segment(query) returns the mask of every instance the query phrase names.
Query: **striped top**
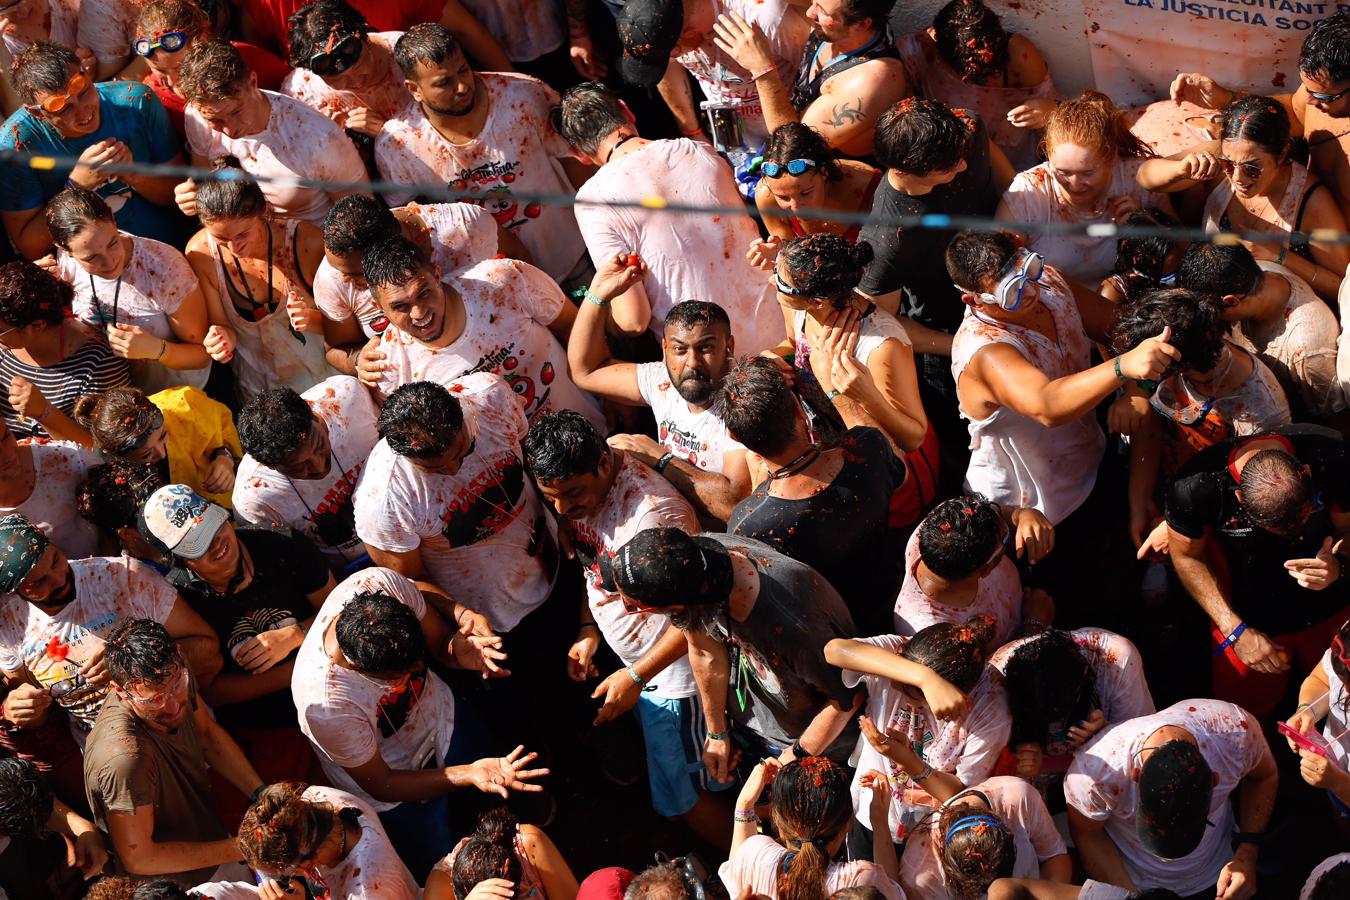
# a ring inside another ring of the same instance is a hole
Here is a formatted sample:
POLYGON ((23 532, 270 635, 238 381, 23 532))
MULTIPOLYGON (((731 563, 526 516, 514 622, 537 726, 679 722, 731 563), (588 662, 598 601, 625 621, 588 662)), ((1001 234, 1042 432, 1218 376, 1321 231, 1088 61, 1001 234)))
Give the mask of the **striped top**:
MULTIPOLYGON (((55 365, 44 367, 35 366, 22 362, 7 350, 0 349, 0 385, 7 387, 14 377, 20 376, 30 381, 52 405, 69 417, 79 396, 100 393, 110 388, 129 384, 129 369, 127 359, 115 356, 102 334, 96 334, 55 365)), ((8 402, 8 390, 0 391, 0 415, 17 438, 34 437, 45 438, 50 437, 44 427, 31 417, 20 417, 8 402)))

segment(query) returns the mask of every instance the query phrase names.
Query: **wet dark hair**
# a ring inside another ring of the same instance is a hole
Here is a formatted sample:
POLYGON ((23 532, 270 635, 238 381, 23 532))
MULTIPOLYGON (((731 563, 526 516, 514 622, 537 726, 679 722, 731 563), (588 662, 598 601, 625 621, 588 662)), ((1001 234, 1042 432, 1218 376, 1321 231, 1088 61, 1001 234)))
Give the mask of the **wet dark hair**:
POLYGON ((1170 367, 1168 374, 1177 368, 1203 372, 1213 369, 1221 357, 1228 326, 1222 321, 1217 300, 1183 288, 1156 290, 1134 301, 1124 304, 1111 336, 1111 347, 1117 355, 1127 352, 1149 338, 1157 336, 1166 325, 1171 327, 1171 343, 1181 354, 1181 362, 1170 367))
POLYGON ((1244 465, 1240 476, 1241 503, 1250 518, 1258 524, 1286 533, 1301 529, 1313 500, 1313 486, 1304 471, 1303 463, 1285 451, 1276 449, 1266 449, 1255 453, 1244 465))
POLYGON ((98 450, 108 456, 121 456, 143 439, 162 414, 141 389, 129 386, 108 388, 98 395, 85 395, 77 398, 70 416, 79 424, 89 430, 98 450))
POLYGON ((37 41, 17 55, 11 67, 11 78, 19 100, 26 105, 35 105, 37 93, 57 94, 65 91, 73 70, 79 71, 80 62, 73 50, 61 44, 45 41, 37 41))
POLYGON ((959 581, 976 573, 993 557, 1002 533, 1001 518, 999 507, 980 494, 967 494, 944 501, 932 510, 919 525, 919 550, 922 561, 937 576, 949 581, 959 581))
POLYGON ((867 242, 855 243, 839 235, 827 233, 816 233, 800 237, 795 237, 785 242, 779 252, 795 289, 808 297, 826 301, 836 309, 843 309, 851 303, 866 267, 873 257, 873 247, 867 242))
POLYGON ((198 217, 204 224, 219 221, 245 219, 265 216, 268 211, 267 199, 255 180, 238 166, 238 161, 231 157, 222 157, 212 160, 212 169, 223 176, 215 179, 202 178, 197 181, 196 194, 198 217))
POLYGON ((388 206, 377 198, 363 194, 350 194, 338 200, 329 211, 323 226, 323 241, 327 250, 339 256, 349 256, 359 253, 364 255, 367 249, 387 239, 401 235, 401 225, 388 206))
POLYGON ((54 795, 46 779, 32 761, 17 758, 0 759, 0 835, 11 837, 33 836, 42 838, 46 833, 46 827, 54 806, 54 795))
POLYGON ((936 48, 940 57, 962 77, 981 79, 1005 71, 1009 63, 1009 34, 1005 31, 998 15, 978 0, 952 0, 938 11, 933 21, 936 48))
POLYGON ((256 870, 273 871, 294 869, 304 860, 311 859, 336 827, 342 827, 342 816, 327 804, 304 799, 303 794, 308 785, 300 782, 282 782, 266 787, 250 805, 245 813, 238 832, 239 849, 248 865, 256 870))
POLYGON ((356 594, 343 606, 334 630, 338 645, 342 653, 356 670, 366 674, 404 673, 413 670, 425 657, 427 646, 418 618, 412 609, 387 593, 363 591, 356 594))
POLYGON ((40 321, 55 326, 62 323, 71 307, 74 289, 27 259, 18 259, 0 265, 0 319, 6 326, 21 328, 40 321))
POLYGON ((715 391, 713 408, 715 416, 722 420, 731 435, 753 452, 763 455, 774 455, 789 446, 798 430, 796 413, 799 403, 797 397, 777 367, 769 359, 759 356, 745 357, 729 371, 715 391))
POLYGON ((457 40, 449 30, 437 23, 421 23, 411 27, 398 39, 393 50, 393 56, 407 78, 411 80, 415 77, 417 65, 435 66, 463 52, 457 40))
POLYGON ((278 387, 263 392, 254 397, 240 410, 237 420, 237 430, 243 450, 261 464, 275 470, 282 468, 308 437, 313 426, 313 412, 301 395, 289 387, 278 387))
POLYGON ((379 433, 397 455, 415 458, 427 458, 441 455, 450 447, 464 426, 463 410, 457 398, 443 386, 432 382, 422 381, 401 385, 390 395, 380 413, 377 423, 379 433))
POLYGON ((105 661, 111 681, 123 687, 134 684, 158 684, 186 666, 174 641, 162 624, 146 618, 130 618, 115 626, 105 643, 105 661))
POLYGON ((938 623, 920 630, 908 640, 901 656, 905 659, 925 666, 963 692, 969 693, 977 684, 984 670, 987 657, 987 648, 993 637, 995 623, 991 616, 977 615, 969 618, 962 624, 938 623))
POLYGON ((885 29, 888 25, 889 15, 897 0, 843 0, 841 7, 841 17, 849 24, 858 24, 864 19, 870 19, 873 27, 877 29, 885 29))
POLYGON ((624 114, 620 95, 606 84, 587 80, 570 88, 562 94, 559 105, 553 109, 551 119, 553 126, 570 146, 583 153, 594 154, 603 140, 620 128, 631 125, 624 114))
POLYGON ((1001 231, 980 233, 969 231, 963 231, 956 234, 949 243, 945 255, 946 268, 950 277, 954 283, 968 289, 979 290, 986 281, 995 280, 1004 272, 1020 250, 1019 244, 1009 232, 1001 231))
POLYGON ((1011 830, 994 810, 976 809, 966 804, 945 805, 937 817, 934 838, 940 846, 940 859, 947 888, 957 897, 967 900, 976 900, 986 894, 990 885, 999 878, 1012 876, 1016 860, 1016 844, 1011 830), (969 816, 986 816, 994 821, 961 828, 948 842, 946 835, 957 822, 969 816))
POLYGON ((1180 287, 1221 300, 1226 294, 1241 297, 1259 288, 1264 275, 1250 251, 1240 243, 1224 246, 1208 242, 1199 242, 1191 245, 1183 256, 1178 272, 1178 283, 1180 287))
POLYGON ((1350 13, 1340 12, 1312 23, 1312 30, 1302 44, 1298 60, 1299 71, 1331 84, 1350 80, 1350 13))
POLYGON ((422 271, 433 266, 422 248, 399 233, 370 247, 363 258, 362 267, 367 284, 373 295, 379 289, 389 286, 400 287, 407 284, 422 271))
POLYGON ((294 69, 307 69, 312 57, 323 50, 330 36, 334 34, 351 34, 368 35, 370 26, 362 13, 343 0, 316 0, 301 7, 287 19, 289 51, 287 62, 294 69))
POLYGON ((1341 900, 1350 895, 1350 859, 1332 867, 1323 873, 1321 877, 1308 894, 1308 900, 1341 900))
POLYGON ((1283 160, 1289 148, 1291 136, 1291 125, 1289 115, 1285 107, 1270 97, 1258 95, 1249 95, 1232 101, 1223 110, 1221 140, 1225 142, 1238 141, 1248 141, 1260 147, 1264 152, 1283 160))
POLYGON ((849 788, 849 772, 826 757, 808 757, 790 762, 778 772, 771 785, 772 821, 779 840, 791 852, 777 876, 776 895, 780 900, 818 900, 825 895, 825 876, 830 861, 828 846, 852 821, 853 811, 849 788))
POLYGON ((565 409, 537 415, 522 443, 526 463, 533 477, 542 484, 553 484, 581 475, 598 473, 601 460, 609 456, 609 448, 604 438, 586 418, 574 410, 565 409))
POLYGON ((156 467, 132 462, 112 456, 108 461, 91 467, 75 492, 76 509, 79 515, 110 536, 122 528, 137 526, 140 513, 152 493, 164 484, 156 467))
POLYGON ((1070 634, 1052 628, 1019 645, 1012 653, 1006 665, 1004 676, 1013 723, 1009 744, 1035 743, 1045 748, 1049 742, 1051 725, 1061 722, 1075 723, 1084 720, 1097 706, 1096 675, 1084 653, 1070 634))
POLYGON ((455 857, 451 877, 456 900, 464 900, 477 884, 491 878, 503 878, 519 885, 523 869, 515 851, 515 841, 519 828, 519 821, 506 807, 497 807, 483 813, 479 818, 474 831, 459 849, 455 857))
POLYGON ((101 221, 115 224, 115 217, 110 207, 97 193, 72 185, 55 195, 47 202, 44 212, 46 222, 54 243, 63 249, 69 249, 69 241, 93 223, 101 221))
POLYGON ((796 159, 812 160, 816 165, 816 171, 823 173, 829 180, 838 180, 843 176, 835 155, 818 131, 797 121, 778 126, 769 136, 763 155, 763 161, 784 164, 796 159))
POLYGON ((910 97, 899 101, 882 114, 876 124, 874 156, 884 169, 894 169, 911 176, 922 176, 954 169, 970 151, 975 121, 963 113, 959 114, 942 101, 910 97))
MULTIPOLYGON (((1179 242, 1162 234, 1152 234, 1146 237, 1122 237, 1117 242, 1117 253, 1113 271, 1123 282, 1126 299, 1133 299, 1160 288, 1167 257, 1179 242)), ((1142 227, 1179 228, 1180 224, 1173 216, 1156 207, 1147 207, 1130 212, 1124 222, 1125 226, 1142 227)))
POLYGON ((234 96, 246 85, 250 71, 240 51, 227 40, 216 38, 209 41, 195 41, 183 52, 184 56, 179 75, 179 89, 186 100, 190 103, 202 101, 218 101, 234 96))
POLYGON ((725 309, 714 303, 696 300, 687 300, 677 304, 670 309, 666 316, 664 327, 666 334, 675 329, 687 329, 699 326, 722 325, 730 336, 731 330, 731 321, 725 309))

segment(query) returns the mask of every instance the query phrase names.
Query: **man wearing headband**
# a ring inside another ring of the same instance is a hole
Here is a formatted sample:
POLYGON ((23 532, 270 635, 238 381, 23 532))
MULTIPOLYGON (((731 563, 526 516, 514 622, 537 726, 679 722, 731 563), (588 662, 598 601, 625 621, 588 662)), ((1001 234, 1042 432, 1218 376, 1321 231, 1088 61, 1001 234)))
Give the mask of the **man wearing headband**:
MULTIPOLYGON (((1099 536, 1103 523, 1119 520, 1118 507, 1105 494, 1112 479, 1097 480, 1106 441, 1093 413, 1098 403, 1132 380, 1157 379, 1181 354, 1167 342, 1170 328, 1115 359, 1091 366, 1091 341, 1104 342, 1116 321, 1117 307, 1046 266, 1039 256, 1020 247, 1009 232, 961 232, 952 239, 946 250, 946 267, 966 309, 952 346, 952 368, 961 415, 967 419, 972 453, 964 487, 1006 507, 1036 507, 1056 528, 1058 546, 1041 564, 1034 581, 1061 602, 1060 620, 1070 628, 1086 623, 1082 610, 1073 610, 1065 602, 1080 594, 1083 580, 1098 582, 1101 570, 1085 574, 1072 571, 1072 566, 1100 566, 1100 549, 1080 551, 1070 543, 1099 536)), ((1133 571, 1128 556, 1118 562, 1133 571)))
POLYGON ((1089 877, 1134 891, 1165 887, 1184 897, 1217 890, 1217 900, 1251 897, 1257 890, 1256 871, 1258 844, 1270 820, 1278 784, 1278 770, 1257 718, 1241 707, 1213 699, 1184 700, 1155 714, 1118 723, 1075 755, 1064 783, 1070 830, 1089 877), (1235 820, 1231 798, 1237 792, 1241 808, 1235 820))
POLYGON ((127 556, 71 560, 22 515, 9 515, 0 520, 0 664, 10 691, 4 702, 5 720, 21 728, 39 728, 52 701, 70 713, 73 733, 81 743, 97 716, 107 690, 108 678, 103 659, 105 637, 121 622, 143 616, 163 623, 173 638, 180 641, 195 671, 207 673, 220 667, 215 635, 210 626, 182 600, 172 586, 147 565, 127 556))
POLYGON ((771 278, 747 260, 744 251, 759 235, 749 215, 723 213, 692 228, 690 217, 610 207, 611 203, 640 201, 643 197, 660 196, 673 205, 739 207, 741 201, 734 178, 725 161, 707 145, 689 140, 647 140, 638 134, 633 113, 614 90, 592 81, 568 89, 554 113, 555 124, 575 155, 599 169, 577 192, 576 220, 597 270, 624 255, 626 268, 635 269, 634 282, 612 300, 612 325, 627 336, 649 333, 659 338, 670 310, 681 299, 696 298, 714 302, 728 311, 738 352, 753 355, 782 341, 784 325, 771 278))
POLYGON ((626 608, 664 611, 685 634, 705 719, 704 763, 714 780, 729 781, 739 753, 729 737, 733 722, 742 728, 758 753, 777 756, 784 762, 809 756, 827 756, 844 765, 855 746, 858 732, 852 716, 863 696, 845 687, 839 670, 827 664, 822 648, 833 638, 854 636, 854 624, 841 597, 818 572, 755 540, 714 532, 695 537, 673 528, 653 528, 640 532, 601 567, 611 575, 626 608))
POLYGON ((1219 443, 1196 456, 1178 474, 1165 492, 1166 538, 1178 577, 1212 623, 1214 696, 1239 703, 1262 717, 1274 710, 1284 694, 1289 669, 1304 673, 1315 666, 1350 612, 1350 555, 1341 545, 1350 532, 1350 463, 1341 434, 1316 425, 1293 425, 1268 434, 1219 443))

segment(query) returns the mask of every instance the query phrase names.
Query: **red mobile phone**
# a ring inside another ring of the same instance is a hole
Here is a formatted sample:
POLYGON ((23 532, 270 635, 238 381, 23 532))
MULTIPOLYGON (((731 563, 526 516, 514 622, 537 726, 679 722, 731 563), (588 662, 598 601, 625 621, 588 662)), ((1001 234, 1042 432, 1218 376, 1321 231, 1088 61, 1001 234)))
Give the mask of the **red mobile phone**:
POLYGON ((1323 757, 1327 756, 1327 746, 1319 734, 1314 731, 1307 734, 1301 734, 1286 722, 1280 721, 1277 726, 1279 732, 1291 740, 1299 747, 1323 757))

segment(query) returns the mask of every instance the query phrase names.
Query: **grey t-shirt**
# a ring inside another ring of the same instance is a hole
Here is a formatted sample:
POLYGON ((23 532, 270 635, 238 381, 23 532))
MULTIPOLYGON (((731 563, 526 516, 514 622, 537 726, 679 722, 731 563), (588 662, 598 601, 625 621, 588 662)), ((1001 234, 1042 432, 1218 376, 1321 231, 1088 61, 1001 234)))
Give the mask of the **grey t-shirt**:
MULTIPOLYGON (((841 671, 825 662, 824 645, 835 637, 853 638, 856 634, 852 617, 838 592, 810 566, 781 554, 764 543, 736 535, 709 532, 701 536, 748 555, 760 575, 760 591, 747 618, 740 622, 728 615, 725 604, 694 609, 671 619, 682 628, 697 628, 730 646, 732 659, 727 708, 731 719, 775 745, 791 745, 828 701, 848 707, 855 693, 844 685, 841 671)), ((858 738, 857 724, 852 720, 823 754, 845 764, 858 738)))

